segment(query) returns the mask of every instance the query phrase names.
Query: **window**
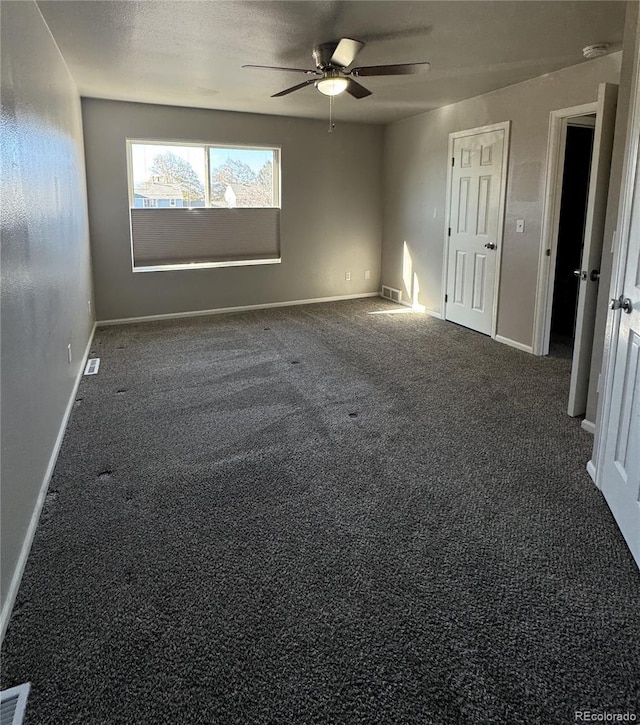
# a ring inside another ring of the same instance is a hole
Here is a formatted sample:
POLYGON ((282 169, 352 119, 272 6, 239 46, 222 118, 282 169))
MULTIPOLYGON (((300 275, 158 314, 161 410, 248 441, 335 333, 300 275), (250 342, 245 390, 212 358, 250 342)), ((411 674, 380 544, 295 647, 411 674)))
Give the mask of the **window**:
POLYGON ((224 147, 209 147, 209 177, 211 206, 238 208, 272 208, 277 206, 277 197, 274 170, 274 149, 244 149, 224 147))
POLYGON ((280 150, 272 147, 246 147, 136 140, 128 140, 128 148, 132 259, 133 271, 155 271, 163 269, 183 269, 195 267, 277 263, 280 259, 280 150))

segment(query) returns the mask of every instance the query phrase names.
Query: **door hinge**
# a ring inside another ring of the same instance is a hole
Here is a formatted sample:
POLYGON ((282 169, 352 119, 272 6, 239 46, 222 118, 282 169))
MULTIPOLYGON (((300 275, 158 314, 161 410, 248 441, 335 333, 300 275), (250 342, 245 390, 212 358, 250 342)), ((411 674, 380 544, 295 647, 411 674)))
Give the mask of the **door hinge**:
POLYGON ((445 303, 449 302, 448 301, 448 294, 445 294, 445 303))
POLYGON ((448 235, 450 238, 451 234, 451 229, 449 226, 448 231, 448 235))
POLYGON ((455 166, 455 157, 452 157, 452 167, 455 166))

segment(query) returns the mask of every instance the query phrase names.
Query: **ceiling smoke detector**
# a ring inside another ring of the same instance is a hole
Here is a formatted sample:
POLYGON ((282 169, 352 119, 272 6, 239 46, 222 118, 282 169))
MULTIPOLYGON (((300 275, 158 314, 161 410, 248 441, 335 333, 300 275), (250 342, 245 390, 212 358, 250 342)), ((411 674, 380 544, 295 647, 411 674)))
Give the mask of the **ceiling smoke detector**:
POLYGON ((606 54, 609 48, 609 43, 598 43, 596 44, 590 45, 583 48, 583 56, 588 59, 596 58, 606 54))

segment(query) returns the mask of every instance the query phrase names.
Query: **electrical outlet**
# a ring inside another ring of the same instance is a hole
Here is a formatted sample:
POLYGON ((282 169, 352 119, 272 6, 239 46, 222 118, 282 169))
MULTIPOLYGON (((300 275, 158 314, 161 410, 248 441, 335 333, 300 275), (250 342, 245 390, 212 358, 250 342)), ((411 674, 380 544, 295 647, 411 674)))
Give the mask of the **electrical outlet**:
POLYGON ((70 342, 67 346, 68 359, 68 363, 71 364, 73 359, 72 352, 72 347, 70 342))
POLYGON ((519 233, 524 233, 525 229, 525 222, 523 219, 520 219, 516 220, 516 232, 519 233))
POLYGON ((371 276, 370 270, 365 270, 364 274, 364 278, 365 280, 369 280, 371 276))
POLYGON ((346 281, 350 281, 351 279, 351 274, 350 272, 346 272, 345 275, 345 279, 346 281))

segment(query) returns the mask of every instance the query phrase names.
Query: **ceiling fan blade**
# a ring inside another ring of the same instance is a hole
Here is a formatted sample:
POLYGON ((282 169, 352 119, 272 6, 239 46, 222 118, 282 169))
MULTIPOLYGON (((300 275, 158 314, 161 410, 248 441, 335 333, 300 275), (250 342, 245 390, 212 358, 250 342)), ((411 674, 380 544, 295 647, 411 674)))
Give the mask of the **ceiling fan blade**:
POLYGON ((351 78, 348 79, 348 84, 345 91, 354 97, 359 99, 372 95, 372 92, 351 78))
POLYGON ((303 73, 309 75, 320 75, 319 71, 308 69, 293 68, 283 67, 278 67, 258 65, 246 64, 241 67, 246 68, 265 69, 269 70, 282 71, 303 73))
POLYGON ((433 29, 431 25, 413 25, 406 28, 400 28, 383 30, 377 33, 369 33, 361 35, 364 43, 391 41, 395 41, 406 38, 425 37, 431 33, 433 29))
POLYGON ((345 67, 349 66, 354 60, 365 44, 360 41, 348 38, 342 38, 336 47, 329 61, 333 66, 345 67))
POLYGON ((303 88, 316 82, 315 80, 311 79, 299 84, 284 90, 271 96, 273 98, 284 96, 303 88))
POLYGON ((427 62, 412 63, 389 65, 371 66, 355 68, 350 71, 350 74, 357 77, 372 76, 386 76, 412 74, 420 73, 429 70, 431 64, 427 62))

